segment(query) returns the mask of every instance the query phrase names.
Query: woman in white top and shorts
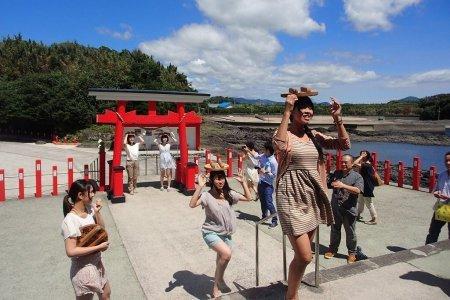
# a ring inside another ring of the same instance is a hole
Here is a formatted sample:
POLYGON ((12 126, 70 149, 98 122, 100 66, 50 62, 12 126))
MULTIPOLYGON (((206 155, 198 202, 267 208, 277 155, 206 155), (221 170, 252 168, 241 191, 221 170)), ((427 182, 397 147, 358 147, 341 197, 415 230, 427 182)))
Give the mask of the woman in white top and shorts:
POLYGON ((126 165, 126 169, 128 177, 128 189, 130 194, 133 195, 137 190, 137 183, 139 172, 139 148, 141 144, 145 143, 142 137, 138 135, 139 142, 135 142, 135 135, 131 133, 126 133, 124 140, 124 146, 126 153, 127 158, 126 165))
MULTIPOLYGON (((164 179, 167 179, 167 190, 169 193, 172 177, 172 172, 176 167, 175 162, 170 152, 171 146, 169 142, 169 134, 163 133, 160 138, 160 143, 156 138, 154 141, 158 146, 160 154, 160 179, 161 185, 160 190, 163 191, 164 189, 164 179)), ((174 142, 177 142, 173 133, 174 132, 170 132, 170 136, 174 142)))
POLYGON ((76 295, 76 299, 93 299, 94 294, 98 295, 99 299, 110 299, 111 290, 102 261, 101 252, 108 249, 109 242, 104 242, 97 246, 81 247, 77 246, 77 239, 81 234, 80 228, 87 225, 97 224, 103 227, 105 226, 103 219, 100 213, 102 207, 101 200, 93 201, 93 197, 98 187, 96 183, 89 180, 80 179, 73 182, 68 193, 64 198, 63 203, 63 213, 65 217, 61 225, 62 233, 65 243, 65 248, 67 256, 71 258, 70 278, 76 295))

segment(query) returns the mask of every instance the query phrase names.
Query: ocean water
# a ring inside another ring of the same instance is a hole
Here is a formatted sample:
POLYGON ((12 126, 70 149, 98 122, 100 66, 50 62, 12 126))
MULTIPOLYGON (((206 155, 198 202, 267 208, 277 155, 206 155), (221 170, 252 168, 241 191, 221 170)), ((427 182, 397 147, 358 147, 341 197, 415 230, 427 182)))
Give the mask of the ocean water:
POLYGON ((372 142, 352 142, 352 147, 348 152, 353 155, 358 155, 361 150, 367 150, 371 152, 377 152, 378 158, 379 161, 390 160, 392 164, 396 165, 400 161, 404 162, 406 166, 412 167, 413 163, 413 158, 416 156, 420 157, 421 161, 421 169, 429 169, 432 165, 436 166, 440 173, 444 168, 444 154, 450 151, 450 145, 446 146, 437 146, 419 145, 400 143, 372 142))

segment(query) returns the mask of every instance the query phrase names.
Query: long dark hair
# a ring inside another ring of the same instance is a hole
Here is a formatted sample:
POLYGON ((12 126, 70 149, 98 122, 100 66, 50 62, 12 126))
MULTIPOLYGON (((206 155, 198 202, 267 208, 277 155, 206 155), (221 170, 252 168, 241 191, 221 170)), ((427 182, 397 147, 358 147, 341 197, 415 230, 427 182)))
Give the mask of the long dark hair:
POLYGON ((211 189, 216 189, 215 185, 214 184, 214 178, 217 177, 220 179, 224 177, 225 181, 223 189, 222 188, 224 195, 225 199, 227 200, 230 206, 233 204, 233 200, 231 194, 231 189, 227 181, 225 172, 223 171, 211 171, 210 173, 209 180, 211 187, 211 189))
POLYGON ((73 182, 69 190, 63 200, 63 213, 64 217, 71 211, 75 204, 78 200, 78 194, 87 192, 89 189, 89 184, 88 180, 80 179, 73 182), (69 199, 70 197, 71 201, 70 203, 69 199))
MULTIPOLYGON (((305 124, 304 127, 305 134, 310 138, 318 152, 319 156, 319 159, 322 163, 325 159, 324 153, 322 147, 315 137, 308 125, 305 124)), ((298 97, 298 100, 295 102, 293 110, 296 110, 300 112, 301 109, 309 108, 314 111, 314 104, 310 98, 306 96, 302 96, 304 97, 298 97)), ((290 120, 292 123, 293 121, 293 116, 291 113, 290 120)))
POLYGON ((373 162, 372 156, 370 152, 366 150, 362 150, 361 149, 360 154, 364 152, 367 154, 367 161, 371 163, 373 162))

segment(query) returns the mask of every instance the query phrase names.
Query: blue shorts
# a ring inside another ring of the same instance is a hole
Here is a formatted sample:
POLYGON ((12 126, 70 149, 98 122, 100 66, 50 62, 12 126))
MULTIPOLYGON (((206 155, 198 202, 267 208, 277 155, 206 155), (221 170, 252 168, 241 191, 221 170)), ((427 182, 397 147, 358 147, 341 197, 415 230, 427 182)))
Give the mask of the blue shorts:
POLYGON ((225 242, 230 248, 233 246, 233 243, 231 235, 220 235, 215 232, 206 231, 202 231, 202 235, 204 240, 207 245, 211 248, 221 241, 225 242))

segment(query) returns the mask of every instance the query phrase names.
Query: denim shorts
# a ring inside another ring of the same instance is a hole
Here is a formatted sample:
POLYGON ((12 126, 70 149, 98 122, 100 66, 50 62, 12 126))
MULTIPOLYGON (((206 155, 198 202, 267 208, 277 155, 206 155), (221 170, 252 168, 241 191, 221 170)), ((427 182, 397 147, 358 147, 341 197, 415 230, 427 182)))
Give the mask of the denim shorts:
POLYGON ((211 248, 219 242, 222 241, 226 243, 230 248, 233 246, 233 243, 231 235, 220 235, 215 232, 207 231, 203 231, 202 229, 202 235, 204 240, 207 245, 211 248))

